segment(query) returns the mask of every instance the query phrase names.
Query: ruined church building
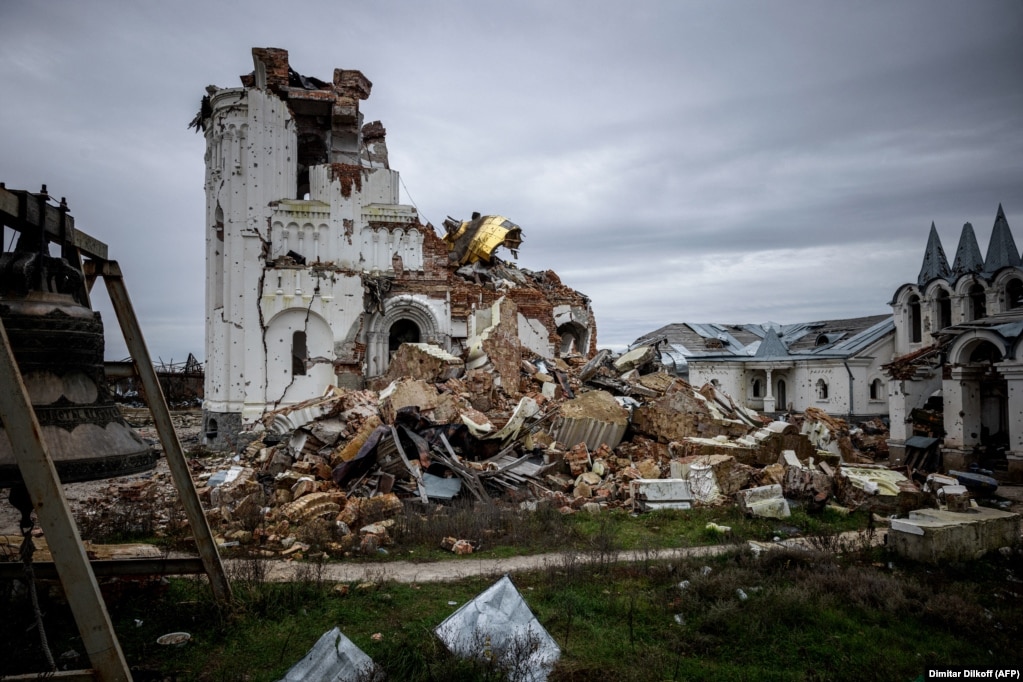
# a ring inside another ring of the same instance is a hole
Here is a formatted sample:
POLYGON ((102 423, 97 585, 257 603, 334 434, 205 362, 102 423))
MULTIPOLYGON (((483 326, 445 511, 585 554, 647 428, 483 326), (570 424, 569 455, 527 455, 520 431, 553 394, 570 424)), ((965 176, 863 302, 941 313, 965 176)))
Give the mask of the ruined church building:
POLYGON ((922 266, 915 283, 904 284, 896 291, 891 303, 896 327, 895 353, 889 390, 892 460, 898 462, 907 439, 913 438, 913 410, 939 404, 943 417, 943 454, 946 468, 961 469, 975 463, 982 465, 992 462, 992 453, 1004 451, 1009 477, 1023 480, 1023 269, 1020 256, 1003 209, 999 204, 986 254, 983 258, 971 223, 964 224, 951 268, 935 228, 932 223, 922 266))
MULTIPOLYGON (((500 287, 457 272, 467 261, 452 261, 452 245, 421 223, 415 207, 399 204, 399 173, 389 167, 384 128, 379 121, 364 125, 359 103, 369 97, 372 84, 360 71, 336 69, 331 83, 300 75, 290 67, 287 50, 254 48, 254 72, 241 77, 242 88, 209 87, 194 124, 206 137, 206 371, 204 423, 207 445, 231 447, 238 432, 269 410, 320 396, 330 385, 356 388, 387 371, 390 355, 403 342, 427 342, 457 354, 490 318, 489 310, 502 295, 514 302, 522 345, 545 358, 571 348, 588 354, 597 342, 588 298, 561 284, 553 273, 532 273, 509 266, 500 287)), ((518 238, 518 227, 500 217, 481 217, 472 224, 482 230, 506 224, 518 238)))

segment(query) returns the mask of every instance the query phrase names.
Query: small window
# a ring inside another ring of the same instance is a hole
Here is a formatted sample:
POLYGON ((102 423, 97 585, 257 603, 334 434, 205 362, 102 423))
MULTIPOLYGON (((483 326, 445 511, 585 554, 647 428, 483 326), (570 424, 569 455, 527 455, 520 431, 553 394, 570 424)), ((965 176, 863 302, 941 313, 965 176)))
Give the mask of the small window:
POLYGON ((754 379, 752 386, 752 394, 755 399, 761 397, 761 383, 759 379, 754 379))
POLYGON ((208 440, 213 440, 217 438, 218 434, 218 424, 216 419, 211 417, 208 420, 205 432, 205 435, 208 440))
POLYGON ((816 384, 816 388, 817 398, 820 400, 824 400, 828 399, 828 386, 827 382, 823 379, 818 379, 816 384))
POLYGON ((306 331, 297 331, 293 333, 292 354, 292 372, 293 376, 305 376, 307 372, 306 365, 306 361, 308 356, 307 349, 306 331))
POLYGON ((1006 299, 1006 309, 1014 309, 1023 307, 1023 281, 1013 278, 1007 283, 1005 291, 1006 299))
POLYGON ((986 309, 986 294, 982 285, 974 283, 970 288, 968 294, 970 302, 970 321, 981 319, 987 316, 986 309))
POLYGON ((869 387, 869 394, 870 400, 882 400, 882 392, 883 388, 881 380, 879 378, 875 378, 871 383, 869 387))
POLYGON ((951 326, 952 322, 952 310, 951 299, 949 293, 943 289, 939 289, 935 297, 937 304, 937 327, 932 331, 937 331, 951 326))
POLYGON ((921 306, 919 297, 914 295, 909 300, 909 309, 910 341, 913 343, 918 343, 922 341, 922 329, 921 306))

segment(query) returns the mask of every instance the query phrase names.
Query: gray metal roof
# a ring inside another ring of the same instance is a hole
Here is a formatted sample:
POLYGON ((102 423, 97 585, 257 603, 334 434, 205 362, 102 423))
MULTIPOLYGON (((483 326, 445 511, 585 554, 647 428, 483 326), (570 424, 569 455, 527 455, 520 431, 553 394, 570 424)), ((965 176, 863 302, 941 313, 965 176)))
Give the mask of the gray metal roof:
POLYGON ((633 347, 661 341, 658 347, 663 355, 668 355, 678 367, 696 360, 731 360, 756 361, 807 358, 847 358, 869 347, 894 331, 894 319, 890 314, 865 317, 780 325, 776 323, 733 325, 698 323, 673 323, 641 337, 634 342, 633 347))
POLYGON ((983 269, 984 263, 974 231, 971 223, 967 222, 963 226, 952 270, 953 281, 958 279, 967 274, 978 273, 983 269))
POLYGON ((993 273, 1004 267, 1021 267, 1020 255, 1015 243, 1001 204, 999 204, 995 222, 984 263, 984 273, 993 273))
POLYGON ((946 256, 934 223, 932 222, 929 234, 923 262, 917 280, 918 286, 923 286, 934 279, 941 278, 947 280, 951 273, 946 256))

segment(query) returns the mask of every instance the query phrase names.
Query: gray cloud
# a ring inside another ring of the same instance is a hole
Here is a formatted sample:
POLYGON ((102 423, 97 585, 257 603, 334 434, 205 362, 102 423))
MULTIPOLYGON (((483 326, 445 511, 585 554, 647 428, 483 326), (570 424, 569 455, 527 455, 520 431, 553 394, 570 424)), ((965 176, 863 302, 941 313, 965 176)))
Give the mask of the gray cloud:
MULTIPOLYGON (((68 3, 46 0, 0 6, 0 85, 5 93, 0 122, 4 143, 0 177, 11 188, 36 190, 41 183, 68 200, 80 226, 108 243, 124 270, 153 355, 168 360, 203 354, 203 139, 186 129, 207 83, 230 87, 251 68, 251 46, 283 46, 300 72, 326 79, 335 67, 362 69, 375 85, 362 111, 386 125, 392 162, 425 221, 467 216, 473 210, 506 215, 525 229, 520 264, 535 269, 551 268, 594 300, 601 343, 619 346, 670 321, 793 321, 881 313, 898 284, 915 279, 932 219, 951 254, 963 222, 972 221, 984 249, 999 201, 1018 232, 1023 220, 1023 43, 1023 5, 1011 0, 973 3, 923 1, 828 4, 807 1, 710 3, 690 2, 377 2, 68 3)), ((108 355, 124 356, 119 340, 108 338, 108 355)))

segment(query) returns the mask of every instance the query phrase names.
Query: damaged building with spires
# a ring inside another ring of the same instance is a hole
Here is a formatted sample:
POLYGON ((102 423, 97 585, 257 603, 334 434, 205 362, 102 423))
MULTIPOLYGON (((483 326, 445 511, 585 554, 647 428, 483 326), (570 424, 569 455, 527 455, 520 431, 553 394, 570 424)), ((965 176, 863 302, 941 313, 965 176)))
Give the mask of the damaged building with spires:
POLYGON ((895 359, 888 365, 892 463, 902 464, 912 452, 914 443, 939 440, 945 469, 965 469, 971 466, 1003 470, 1013 480, 1023 480, 1023 266, 1003 208, 999 204, 986 254, 983 258, 971 223, 964 224, 951 268, 934 224, 931 228, 922 265, 916 282, 907 283, 898 288, 891 303, 895 322, 895 359))
POLYGON ((206 363, 204 430, 209 447, 231 447, 239 431, 269 410, 297 404, 320 395, 330 386, 358 388, 386 373, 392 355, 402 342, 427 342, 455 354, 481 355, 481 340, 500 320, 513 324, 522 347, 540 357, 552 358, 571 353, 590 355, 596 349, 596 329, 588 298, 561 283, 554 271, 534 272, 519 268, 493 255, 502 246, 515 254, 523 238, 521 227, 502 217, 473 214, 471 221, 446 219, 443 236, 421 222, 415 208, 399 202, 399 173, 389 167, 384 126, 378 121, 364 123, 360 105, 370 94, 372 83, 358 70, 335 69, 331 83, 302 75, 291 68, 285 49, 253 48, 254 72, 241 76, 241 88, 209 87, 193 124, 206 137, 206 363))

